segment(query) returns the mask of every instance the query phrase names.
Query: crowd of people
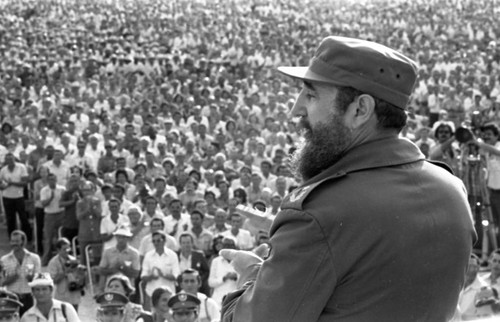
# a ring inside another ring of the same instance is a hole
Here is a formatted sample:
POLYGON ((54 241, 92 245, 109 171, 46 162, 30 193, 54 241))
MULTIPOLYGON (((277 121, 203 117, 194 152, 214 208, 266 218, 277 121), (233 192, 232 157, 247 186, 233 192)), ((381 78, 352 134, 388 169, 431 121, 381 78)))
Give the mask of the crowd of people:
MULTIPOLYGON (((9 1, 0 3, 0 178, 3 213, 14 252, 2 257, 2 284, 16 295, 26 313, 43 295, 34 291, 32 278, 46 266, 51 276, 42 277, 37 285, 55 288, 54 296, 78 309, 85 283, 95 284, 95 293, 107 292, 97 300, 127 321, 177 321, 173 307, 179 303, 197 304, 178 307, 202 321, 218 321, 223 297, 237 288, 238 276, 228 261, 217 254, 223 247, 251 250, 268 240, 268 231, 252 224, 235 209, 239 204, 258 209, 271 219, 279 212, 282 199, 300 183, 287 161, 300 138, 297 120, 288 116, 298 94, 294 81, 275 72, 278 65, 307 65, 319 40, 330 34, 378 41, 413 58, 419 66, 419 81, 408 107, 408 123, 402 135, 415 142, 429 159, 446 162, 467 186, 479 240, 474 249, 482 259, 497 245, 500 210, 500 148, 498 126, 500 119, 500 44, 496 44, 500 31, 491 12, 499 12, 494 2, 437 0, 431 1, 370 1, 354 4, 320 1, 90 1, 9 1), (460 143, 454 134, 465 127, 475 136, 460 143), (86 279, 88 265, 93 280, 86 279)), ((41 317, 48 315, 39 307, 41 317)))

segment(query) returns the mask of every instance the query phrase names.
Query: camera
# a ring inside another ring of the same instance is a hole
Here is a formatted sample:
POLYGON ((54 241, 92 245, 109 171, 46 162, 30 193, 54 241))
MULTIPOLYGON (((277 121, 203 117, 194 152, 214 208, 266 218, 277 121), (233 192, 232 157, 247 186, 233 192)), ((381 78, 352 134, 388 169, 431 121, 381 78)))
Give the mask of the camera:
POLYGON ((82 291, 85 286, 85 266, 79 264, 78 260, 74 256, 69 256, 68 260, 65 262, 65 266, 68 270, 66 275, 68 283, 68 290, 71 292, 78 291, 82 291))

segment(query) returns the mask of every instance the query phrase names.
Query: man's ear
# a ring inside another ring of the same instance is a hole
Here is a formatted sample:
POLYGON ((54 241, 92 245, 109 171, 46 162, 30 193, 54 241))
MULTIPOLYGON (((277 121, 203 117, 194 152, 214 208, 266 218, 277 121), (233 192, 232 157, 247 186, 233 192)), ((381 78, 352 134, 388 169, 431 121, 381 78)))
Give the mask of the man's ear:
POLYGON ((352 102, 348 108, 348 113, 352 130, 360 127, 364 125, 370 121, 375 115, 375 101, 373 97, 368 94, 362 94, 356 98, 354 102, 352 102))

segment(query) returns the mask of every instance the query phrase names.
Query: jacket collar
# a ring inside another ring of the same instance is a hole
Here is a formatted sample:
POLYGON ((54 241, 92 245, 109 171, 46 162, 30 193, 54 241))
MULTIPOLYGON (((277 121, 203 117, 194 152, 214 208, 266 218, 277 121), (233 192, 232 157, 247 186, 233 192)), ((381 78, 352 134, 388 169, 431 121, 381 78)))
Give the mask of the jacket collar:
POLYGON ((426 158, 420 151, 418 147, 409 140, 405 138, 395 137, 389 137, 367 142, 357 146, 348 151, 338 162, 316 176, 305 182, 302 186, 310 185, 316 182, 322 181, 327 178, 336 177, 340 177, 348 173, 363 170, 375 168, 399 165, 420 161, 426 158))

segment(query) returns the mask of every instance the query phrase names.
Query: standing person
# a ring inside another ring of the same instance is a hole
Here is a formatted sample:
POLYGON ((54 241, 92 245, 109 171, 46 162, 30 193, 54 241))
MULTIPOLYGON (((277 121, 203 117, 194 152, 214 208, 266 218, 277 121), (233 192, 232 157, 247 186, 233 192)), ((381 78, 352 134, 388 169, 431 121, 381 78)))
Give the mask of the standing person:
POLYGON ((67 237, 71 242, 78 234, 78 228, 79 224, 78 220, 76 216, 76 205, 78 201, 81 197, 80 194, 80 176, 75 173, 70 176, 68 183, 67 189, 63 193, 61 199, 59 203, 60 207, 64 208, 64 215, 62 221, 62 237, 67 237))
MULTIPOLYGON (((486 185, 489 192, 489 199, 491 206, 491 210, 496 227, 498 228, 500 224, 500 143, 499 139, 500 131, 498 126, 492 122, 481 127, 482 135, 483 133, 484 142, 477 140, 474 142, 480 147, 480 152, 486 155, 486 163, 488 175, 486 185)), ((500 235, 497 234, 497 240, 500 241, 500 235)))
POLYGON ((209 297, 205 294, 199 292, 199 290, 202 285, 202 280, 198 271, 194 269, 188 269, 183 271, 179 277, 179 285, 182 290, 186 292, 196 296, 200 301, 199 322, 203 322, 220 321, 220 309, 219 305, 215 301, 215 300, 209 297))
POLYGON ((42 165, 39 170, 39 176, 41 177, 34 182, 35 215, 36 227, 36 240, 37 250, 38 254, 43 255, 43 236, 44 214, 44 208, 41 202, 40 197, 40 193, 42 188, 48 185, 48 176, 49 172, 47 168, 42 165))
MULTIPOLYGON (((210 263, 210 270, 208 282, 210 286, 213 290, 211 298, 215 300, 218 305, 221 306, 224 297, 238 289, 237 288, 237 284, 239 277, 237 272, 231 264, 229 260, 218 254, 210 263)), ((221 249, 238 249, 236 245, 236 239, 229 237, 222 237, 221 249)), ((214 239, 214 245, 216 242, 214 239)))
POLYGON ((48 161, 44 164, 49 170, 51 173, 55 174, 57 179, 57 183, 62 186, 66 186, 70 173, 70 165, 64 160, 64 156, 63 151, 61 146, 54 148, 54 154, 52 160, 48 161))
POLYGON ((32 231, 28 219, 28 215, 25 209, 24 191, 28 178, 28 172, 25 165, 15 161, 15 156, 10 152, 5 155, 5 166, 0 169, 0 190, 2 190, 2 200, 7 222, 7 227, 9 236, 16 228, 16 213, 19 218, 21 225, 21 229, 26 233, 29 243, 32 239, 32 231))
POLYGON ((116 239, 116 245, 103 251, 101 262, 99 264, 99 273, 107 280, 112 275, 120 273, 128 277, 133 285, 136 277, 138 277, 140 269, 140 258, 137 250, 128 245, 129 240, 131 239, 132 235, 128 226, 118 227, 113 234, 116 239))
POLYGON ((166 239, 166 234, 161 231, 152 232, 152 241, 154 245, 154 249, 146 253, 142 265, 141 279, 145 284, 145 291, 147 295, 147 298, 144 302, 145 309, 149 309, 151 306, 151 297, 153 292, 157 287, 166 286, 173 291, 176 287, 176 279, 180 272, 179 261, 176 253, 165 247, 166 239))
MULTIPOLYGON (((163 218, 155 217, 150 221, 150 234, 147 235, 142 239, 138 250, 140 254, 141 260, 141 263, 146 253, 155 249, 155 247, 152 241, 153 234, 158 231, 164 231, 165 227, 163 218)), ((178 243, 175 238, 167 234, 166 235, 166 240, 165 247, 174 251, 178 251, 179 247, 178 243)))
POLYGON ((72 304, 76 311, 78 311, 78 307, 81 301, 82 291, 84 284, 74 279, 76 277, 81 273, 77 271, 79 269, 78 262, 74 257, 70 255, 71 249, 71 245, 68 239, 62 238, 56 242, 57 255, 50 260, 48 266, 48 271, 50 274, 55 286, 54 298, 72 304))
POLYGON ((283 73, 302 80, 304 85, 291 112, 292 116, 300 118, 304 138, 293 155, 291 165, 302 184, 284 199, 282 207, 270 230, 270 250, 262 245, 258 252, 267 255, 265 260, 254 253, 223 249, 220 254, 232 262, 240 276, 239 285, 245 286, 225 297, 221 321, 447 321, 453 317, 475 236, 465 189, 461 181, 444 168, 426 161, 424 156, 414 144, 398 136, 407 119, 405 109, 416 82, 417 68, 414 62, 396 51, 373 42, 341 37, 327 37, 322 41, 308 67, 283 67, 278 69, 283 73))
POLYGON ((204 228, 203 222, 204 224, 205 215, 200 211, 195 209, 191 213, 191 229, 189 232, 193 238, 194 247, 199 250, 203 252, 207 257, 211 251, 211 244, 213 237, 212 233, 207 230, 209 229, 204 228))
POLYGON ((42 266, 46 266, 52 255, 54 241, 57 239, 58 229, 61 226, 64 214, 64 209, 59 204, 63 193, 66 190, 64 186, 57 184, 57 176, 51 173, 48 176, 48 185, 42 188, 40 195, 41 202, 44 209, 44 240, 43 247, 44 251, 42 259, 42 266))
POLYGON ((76 209, 76 213, 79 224, 78 240, 79 244, 81 260, 79 261, 83 264, 86 265, 85 249, 87 245, 92 245, 93 249, 94 259, 92 265, 100 262, 102 247, 100 236, 101 208, 101 202, 94 194, 95 185, 87 180, 81 187, 82 198, 77 202, 76 209))
POLYGON ((188 233, 183 233, 179 238, 180 246, 180 250, 178 254, 180 271, 184 271, 188 269, 195 269, 199 274, 201 283, 200 284, 200 292, 210 296, 210 289, 208 286, 208 278, 210 269, 206 260, 205 254, 202 251, 193 249, 194 245, 194 240, 192 235, 188 233))
POLYGON ((15 294, 8 291, 0 290, 0 321, 5 322, 19 322, 20 320, 19 309, 23 306, 15 294))
POLYGON ((36 299, 36 304, 27 311, 21 318, 21 322, 81 322, 76 311, 72 305, 68 303, 54 299, 53 296, 54 283, 49 273, 38 273, 29 284, 32 290, 34 298, 36 299))
POLYGON ((1 257, 0 262, 3 269, 2 273, 3 277, 2 285, 8 290, 16 294, 23 306, 20 310, 20 316, 33 305, 33 299, 30 287, 28 283, 33 278, 34 274, 41 271, 41 264, 40 257, 36 254, 29 252, 25 247, 27 240, 26 234, 19 230, 14 230, 10 236, 11 252, 1 257))

